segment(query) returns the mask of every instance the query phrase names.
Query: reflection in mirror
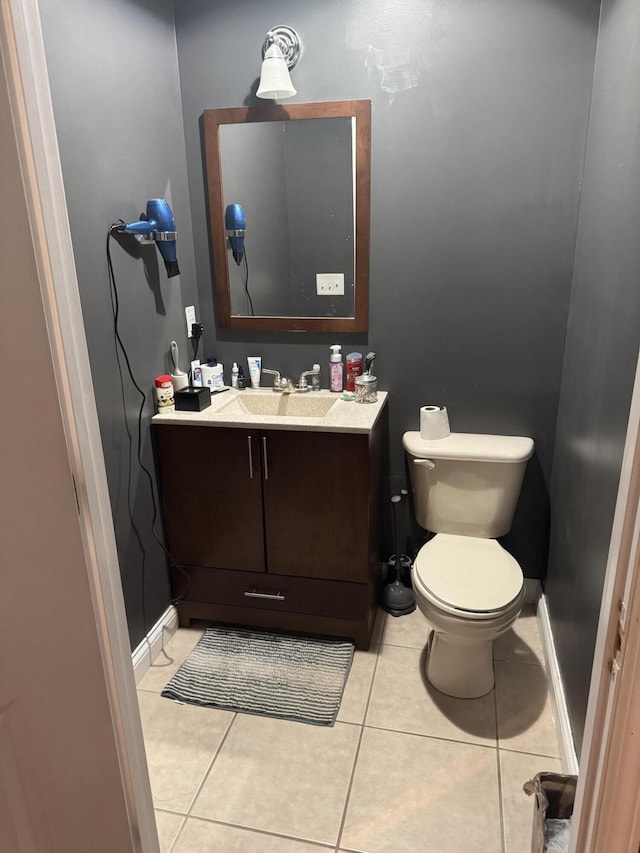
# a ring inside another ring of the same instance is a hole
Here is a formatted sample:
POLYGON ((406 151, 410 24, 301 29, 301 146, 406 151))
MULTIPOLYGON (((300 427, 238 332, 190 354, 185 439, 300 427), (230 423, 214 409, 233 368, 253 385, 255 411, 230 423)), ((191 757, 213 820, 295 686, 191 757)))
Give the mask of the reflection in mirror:
POLYGON ((220 149, 223 168, 223 207, 236 203, 242 204, 246 220, 243 263, 229 263, 229 281, 232 316, 278 316, 291 317, 354 316, 354 227, 353 118, 340 118, 228 125, 220 127, 220 149), (316 275, 333 274, 342 285, 342 293, 317 294, 316 275))
POLYGON ((204 111, 203 115, 212 249, 214 265, 214 291, 217 322, 223 328, 365 331, 368 324, 370 102, 357 101, 204 111))

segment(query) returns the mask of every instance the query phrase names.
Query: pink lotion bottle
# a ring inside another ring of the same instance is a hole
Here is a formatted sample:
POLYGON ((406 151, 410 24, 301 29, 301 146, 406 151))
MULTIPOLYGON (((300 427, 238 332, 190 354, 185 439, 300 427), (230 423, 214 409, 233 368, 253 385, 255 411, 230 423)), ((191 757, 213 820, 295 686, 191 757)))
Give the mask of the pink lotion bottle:
POLYGON ((330 348, 331 352, 329 368, 329 386, 331 392, 341 393, 343 389, 343 365, 340 345, 332 345, 330 348))

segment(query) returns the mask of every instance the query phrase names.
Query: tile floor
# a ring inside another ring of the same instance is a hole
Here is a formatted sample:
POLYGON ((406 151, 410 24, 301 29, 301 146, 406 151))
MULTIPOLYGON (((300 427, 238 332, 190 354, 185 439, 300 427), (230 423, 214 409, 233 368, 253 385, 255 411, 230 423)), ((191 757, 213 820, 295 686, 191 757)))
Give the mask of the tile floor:
POLYGON ((496 688, 488 696, 473 700, 454 700, 433 690, 422 675, 428 626, 420 611, 396 619, 381 612, 370 652, 356 652, 336 725, 328 728, 178 704, 159 696, 161 690, 202 634, 198 629, 179 629, 166 651, 140 682, 138 692, 162 853, 347 853, 528 853, 534 804, 522 791, 522 784, 539 771, 559 771, 561 767, 535 612, 526 608, 513 629, 495 643, 496 688))

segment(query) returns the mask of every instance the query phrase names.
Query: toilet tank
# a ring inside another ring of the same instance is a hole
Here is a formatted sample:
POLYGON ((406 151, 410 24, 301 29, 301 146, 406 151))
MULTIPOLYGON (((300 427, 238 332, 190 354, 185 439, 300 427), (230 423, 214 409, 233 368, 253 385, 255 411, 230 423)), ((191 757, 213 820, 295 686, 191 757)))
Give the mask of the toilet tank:
POLYGON ((531 438, 525 437, 454 433, 443 439, 429 441, 421 439, 419 432, 406 432, 403 437, 403 445, 407 454, 413 492, 416 520, 421 527, 432 532, 472 536, 480 538, 495 538, 506 534, 510 529, 521 488, 527 461, 533 453, 534 443, 531 438))

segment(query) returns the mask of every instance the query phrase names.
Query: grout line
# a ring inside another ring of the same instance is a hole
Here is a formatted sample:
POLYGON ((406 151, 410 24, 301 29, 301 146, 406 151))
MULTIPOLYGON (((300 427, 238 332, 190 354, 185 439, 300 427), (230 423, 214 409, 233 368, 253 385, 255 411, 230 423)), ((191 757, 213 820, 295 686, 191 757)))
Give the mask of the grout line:
POLYGON ((335 847, 335 853, 340 850, 345 823, 351 795, 365 727, 365 721, 368 713, 374 686, 383 638, 386 627, 387 614, 385 613, 380 633, 380 640, 377 644, 376 658, 371 679, 371 681, 360 727, 360 733, 354 757, 353 765, 350 777, 341 820, 337 836, 335 847))
POLYGON ((435 735, 431 735, 423 733, 401 729, 394 729, 383 726, 367 725, 363 727, 377 731, 385 731, 390 733, 394 733, 412 736, 426 739, 477 747, 488 749, 498 749, 497 743, 479 743, 475 741, 463 740, 459 740, 452 737, 447 737, 435 735))
POLYGON ((499 658, 494 658, 494 663, 505 664, 517 666, 526 666, 532 668, 541 669, 545 670, 545 666, 543 662, 514 661, 514 660, 499 658))
POLYGON ((502 778, 500 760, 500 750, 496 748, 497 777, 498 783, 497 787, 498 795, 498 802, 500 826, 501 845, 502 853, 506 853, 506 836, 505 817, 503 803, 502 778))
POLYGON ((176 834, 174 838, 169 847, 168 853, 172 853, 185 825, 187 821, 187 815, 179 815, 182 817, 182 821, 176 834))
POLYGON ((529 752, 520 749, 520 750, 507 747, 499 746, 499 751, 516 754, 556 760, 562 763, 562 757, 559 755, 553 755, 539 751, 529 752))
POLYGON ((237 829, 247 833, 270 838, 290 840, 295 842, 313 845, 324 849, 328 852, 334 850, 334 845, 331 843, 309 839, 297 836, 266 830, 244 825, 236 824, 213 818, 201 816, 188 816, 192 820, 233 829, 237 829))
POLYGON ((215 762, 228 738, 230 732, 234 725, 238 716, 238 712, 234 712, 231 720, 217 748, 216 748, 199 784, 197 787, 186 811, 186 816, 190 818, 192 809, 203 787, 207 780, 215 762))
POLYGON ((502 853, 506 853, 506 837, 505 818, 503 802, 502 777, 500 759, 500 731, 499 720, 498 697, 498 686, 495 677, 495 659, 494 662, 494 688, 493 692, 496 747, 497 779, 498 781, 498 801, 500 825, 500 829, 501 847, 502 853))

